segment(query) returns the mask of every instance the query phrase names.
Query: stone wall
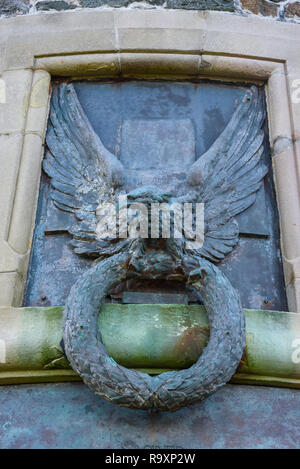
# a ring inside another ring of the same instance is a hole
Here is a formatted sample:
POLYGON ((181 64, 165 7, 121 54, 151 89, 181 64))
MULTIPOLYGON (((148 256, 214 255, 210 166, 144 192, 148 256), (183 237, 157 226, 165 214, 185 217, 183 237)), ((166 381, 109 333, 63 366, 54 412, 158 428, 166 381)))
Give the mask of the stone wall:
POLYGON ((0 0, 0 16, 4 17, 8 16, 23 15, 27 14, 31 15, 54 11, 70 10, 84 8, 124 8, 137 9, 141 8, 148 9, 179 9, 202 10, 213 10, 226 11, 245 16, 257 15, 267 17, 271 17, 279 21, 300 22, 300 1, 288 0, 184 0, 113 0, 0 0))

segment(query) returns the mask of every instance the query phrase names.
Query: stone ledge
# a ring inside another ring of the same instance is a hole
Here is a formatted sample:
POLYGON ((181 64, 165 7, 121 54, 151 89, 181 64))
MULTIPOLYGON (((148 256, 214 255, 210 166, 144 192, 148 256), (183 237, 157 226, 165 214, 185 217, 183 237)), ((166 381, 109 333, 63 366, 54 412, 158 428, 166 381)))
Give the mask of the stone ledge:
MULTIPOLYGON (((99 320, 102 340, 110 355, 122 365, 134 368, 147 373, 154 374, 190 366, 202 352, 207 342, 209 334, 209 326, 204 307, 195 305, 139 304, 104 304, 101 309, 99 320), (155 352, 147 347, 155 339, 155 352), (134 341, 132 333, 133 326, 135 331, 134 341)), ((1 341, 5 348, 5 360, 0 361, 0 385, 7 384, 74 380, 79 378, 72 370, 61 348, 63 321, 63 306, 54 307, 0 308, 1 341)), ((232 382, 300 388, 300 365, 292 358, 300 353, 297 348, 300 330, 300 316, 296 313, 244 309, 246 320, 246 329, 247 345, 243 357, 232 382)))

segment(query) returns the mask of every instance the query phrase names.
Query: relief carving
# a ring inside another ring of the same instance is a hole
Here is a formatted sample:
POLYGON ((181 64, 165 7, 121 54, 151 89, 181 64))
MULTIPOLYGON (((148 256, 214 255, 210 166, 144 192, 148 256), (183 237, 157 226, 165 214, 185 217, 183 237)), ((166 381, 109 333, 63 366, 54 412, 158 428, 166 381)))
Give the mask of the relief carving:
POLYGON ((184 195, 173 196, 158 187, 140 186, 126 194, 123 186, 124 167, 117 157, 108 151, 94 131, 82 108, 72 85, 63 84, 54 89, 46 142, 47 146, 44 169, 51 179, 53 203, 60 209, 74 213, 76 222, 69 228, 75 253, 95 258, 93 265, 75 283, 66 302, 64 336, 66 354, 72 366, 92 390, 101 397, 123 406, 138 409, 176 410, 204 399, 229 381, 240 361, 245 347, 245 322, 239 295, 222 272, 215 265, 234 249, 238 241, 239 229, 235 217, 253 204, 267 170, 261 161, 264 135, 262 129, 264 114, 260 93, 256 87, 251 87, 245 94, 226 127, 208 151, 191 164, 186 173, 187 189, 184 195), (186 370, 168 372, 154 377, 119 365, 107 353, 99 337, 97 322, 101 304, 110 289, 129 278, 167 279, 186 282, 201 294, 210 323, 210 339, 203 353, 195 364, 186 370), (150 237, 127 237, 118 235, 104 238, 99 236, 100 206, 112 202, 117 212, 121 213, 120 195, 126 196, 126 210, 141 202, 150 208, 152 203, 181 204, 204 204, 205 219, 203 243, 190 250, 186 236, 154 239, 150 237))

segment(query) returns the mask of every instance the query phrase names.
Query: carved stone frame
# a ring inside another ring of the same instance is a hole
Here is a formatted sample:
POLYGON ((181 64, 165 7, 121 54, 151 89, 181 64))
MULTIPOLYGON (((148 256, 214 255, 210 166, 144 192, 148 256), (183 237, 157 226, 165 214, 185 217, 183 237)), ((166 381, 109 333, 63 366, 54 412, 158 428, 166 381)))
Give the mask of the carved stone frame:
POLYGON ((2 28, 0 35, 0 66, 2 71, 0 81, 0 137, 1 141, 0 178, 0 306, 20 306, 25 285, 35 217, 47 116, 51 76, 78 78, 110 78, 187 79, 204 78, 229 81, 265 83, 274 175, 280 219, 282 252, 287 292, 290 311, 300 311, 300 101, 300 94, 295 86, 300 78, 300 42, 299 25, 257 17, 246 18, 222 12, 166 11, 95 10, 91 11, 77 11, 12 18, 1 20, 2 28))

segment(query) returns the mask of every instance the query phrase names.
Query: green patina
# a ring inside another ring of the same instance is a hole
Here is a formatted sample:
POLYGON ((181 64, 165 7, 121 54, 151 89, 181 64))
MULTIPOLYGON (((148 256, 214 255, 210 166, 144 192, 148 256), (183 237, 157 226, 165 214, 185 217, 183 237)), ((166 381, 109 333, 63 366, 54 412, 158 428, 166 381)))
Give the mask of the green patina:
MULTIPOLYGON (((157 374, 172 369, 176 370, 187 367, 194 363, 205 346, 209 336, 209 327, 204 307, 196 305, 120 304, 104 304, 99 315, 99 326, 103 341, 111 357, 120 364, 153 374, 157 374)), ((63 307, 0 308, 0 339, 6 342, 7 363, 0 363, 0 384, 27 382, 60 381, 80 379, 72 370, 60 346, 63 324, 63 307)), ((256 383, 283 384, 294 387, 300 387, 300 364, 293 363, 291 357, 294 350, 293 341, 300 337, 300 316, 294 313, 254 310, 244 310, 246 318, 247 346, 234 381, 256 383)))
POLYGON ((176 305, 121 305, 115 304, 111 305, 105 304, 99 316, 99 327, 102 332, 102 340, 108 351, 118 363, 131 368, 172 369, 180 369, 189 367, 197 360, 201 352, 207 343, 209 335, 209 328, 204 308, 196 305, 188 306, 181 304, 180 308, 176 305))

